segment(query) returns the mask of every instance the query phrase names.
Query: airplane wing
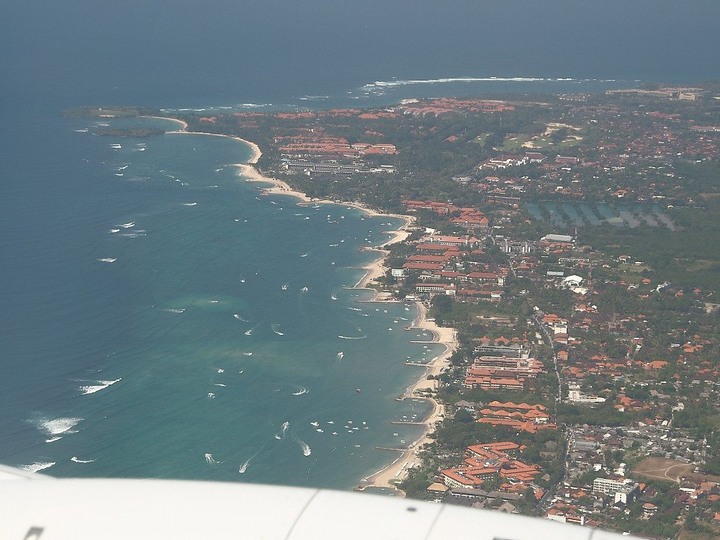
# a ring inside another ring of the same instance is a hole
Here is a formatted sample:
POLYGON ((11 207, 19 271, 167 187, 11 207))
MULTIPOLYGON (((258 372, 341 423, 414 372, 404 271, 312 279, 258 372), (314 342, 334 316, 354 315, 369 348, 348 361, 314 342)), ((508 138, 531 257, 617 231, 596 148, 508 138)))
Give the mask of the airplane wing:
POLYGON ((215 539, 320 540, 324 539, 361 540, 387 539, 430 540, 462 539, 485 540, 608 540, 628 537, 596 529, 558 523, 542 519, 375 495, 315 489, 236 483, 131 479, 59 479, 0 466, 0 538, 11 540, 215 539))

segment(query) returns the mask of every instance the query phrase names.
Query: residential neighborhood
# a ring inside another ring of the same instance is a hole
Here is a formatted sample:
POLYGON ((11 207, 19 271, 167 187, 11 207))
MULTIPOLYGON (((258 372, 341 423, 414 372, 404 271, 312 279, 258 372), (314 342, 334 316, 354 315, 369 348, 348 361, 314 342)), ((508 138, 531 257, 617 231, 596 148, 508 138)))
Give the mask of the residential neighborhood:
POLYGON ((422 450, 423 464, 398 486, 409 496, 533 515, 584 526, 598 526, 654 538, 676 538, 680 533, 708 539, 720 534, 720 438, 718 382, 720 374, 720 204, 720 87, 664 87, 612 92, 603 95, 567 94, 538 99, 448 99, 408 100, 385 109, 247 113, 191 120, 195 126, 258 139, 261 130, 269 149, 259 166, 312 197, 359 201, 376 209, 409 216, 407 240, 389 246, 383 275, 368 285, 390 298, 423 302, 438 325, 455 328, 460 344, 431 394, 450 412, 422 450))

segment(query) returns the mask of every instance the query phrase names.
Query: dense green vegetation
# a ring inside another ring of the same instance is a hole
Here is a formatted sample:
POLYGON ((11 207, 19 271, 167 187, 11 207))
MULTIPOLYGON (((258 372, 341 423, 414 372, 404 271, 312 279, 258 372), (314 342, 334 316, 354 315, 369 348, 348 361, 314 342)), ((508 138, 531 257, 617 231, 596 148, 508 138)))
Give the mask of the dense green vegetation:
POLYGON ((654 280, 665 280, 687 287, 700 287, 704 289, 716 290, 720 284, 720 199, 712 198, 704 202, 702 207, 689 207, 673 209, 670 215, 679 226, 678 230, 673 231, 663 228, 640 227, 635 229, 611 228, 606 227, 581 230, 581 241, 611 255, 632 254, 635 258, 644 262, 651 268, 654 280))

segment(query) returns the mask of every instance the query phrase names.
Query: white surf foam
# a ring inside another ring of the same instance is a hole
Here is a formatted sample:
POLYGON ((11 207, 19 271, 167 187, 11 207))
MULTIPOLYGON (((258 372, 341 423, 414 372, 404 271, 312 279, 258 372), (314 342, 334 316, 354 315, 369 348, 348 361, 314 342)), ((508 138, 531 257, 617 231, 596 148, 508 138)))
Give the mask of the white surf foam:
POLYGON ((370 91, 380 88, 380 89, 413 85, 431 85, 457 83, 492 82, 571 82, 577 80, 570 78, 523 77, 502 77, 492 76, 490 77, 454 77, 448 78, 426 79, 395 80, 389 81, 377 81, 364 85, 362 89, 370 91))
POLYGON ((37 462, 27 465, 22 465, 18 468, 34 473, 52 467, 57 462, 37 462))
POLYGON ((297 441, 299 445, 300 445, 304 456, 310 456, 311 454, 311 449, 308 444, 303 441, 299 439, 297 441))
POLYGON ((95 459, 87 460, 82 460, 75 456, 74 455, 71 459, 71 461, 76 462, 74 463, 85 464, 92 463, 96 461, 95 459))
POLYGON ((92 394, 104 389, 122 380, 122 378, 119 378, 115 380, 105 380, 95 381, 95 384, 91 385, 86 385, 79 387, 79 391, 81 391, 83 395, 92 394))
POLYGON ((57 436, 67 434, 77 433, 77 430, 72 429, 84 418, 69 417, 51 418, 43 417, 33 421, 33 424, 41 431, 47 435, 52 436, 57 436))

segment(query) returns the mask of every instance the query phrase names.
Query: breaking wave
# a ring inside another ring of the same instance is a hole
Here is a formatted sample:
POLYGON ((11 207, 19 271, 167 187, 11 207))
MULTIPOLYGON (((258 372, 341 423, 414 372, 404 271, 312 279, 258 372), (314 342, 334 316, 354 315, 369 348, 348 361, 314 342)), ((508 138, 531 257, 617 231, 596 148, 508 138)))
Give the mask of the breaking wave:
POLYGON ((33 425, 46 435, 53 437, 69 434, 77 433, 78 430, 73 429, 83 418, 68 417, 52 418, 47 418, 43 417, 32 421, 33 425))
POLYGON ((95 381, 95 384, 89 385, 80 386, 78 390, 84 395, 92 394, 104 389, 122 380, 122 378, 119 378, 115 380, 107 380, 95 381))
POLYGON ((585 79, 541 77, 502 77, 493 76, 489 77, 454 77, 431 79, 414 79, 383 81, 377 81, 365 84, 362 88, 365 90, 372 90, 378 88, 388 88, 415 85, 431 85, 455 83, 496 82, 567 82, 587 82, 591 81, 608 82, 613 82, 612 80, 592 79, 585 79))
POLYGON ((37 462, 27 465, 20 465, 20 469, 34 473, 52 467, 57 462, 37 462))

